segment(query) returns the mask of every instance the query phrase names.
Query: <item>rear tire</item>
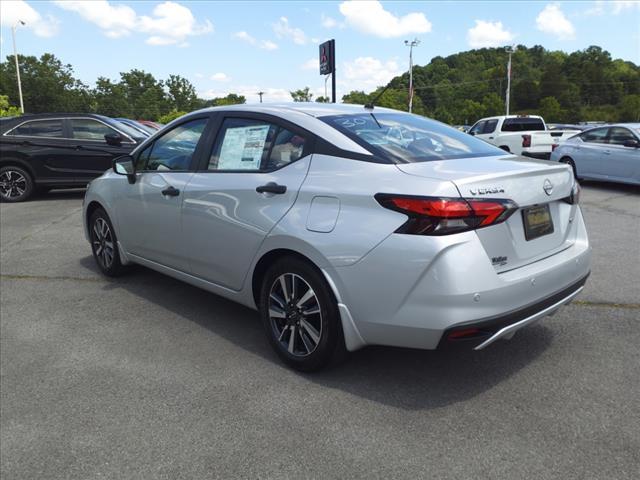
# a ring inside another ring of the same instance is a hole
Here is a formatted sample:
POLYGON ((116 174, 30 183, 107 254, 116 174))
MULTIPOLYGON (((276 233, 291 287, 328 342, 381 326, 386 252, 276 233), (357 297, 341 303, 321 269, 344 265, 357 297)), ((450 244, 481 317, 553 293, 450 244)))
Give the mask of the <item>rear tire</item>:
POLYGON ((336 300, 328 284, 320 272, 311 264, 295 257, 285 257, 275 262, 265 273, 260 292, 260 313, 265 332, 272 347, 284 363, 297 370, 306 372, 317 371, 332 363, 337 363, 346 357, 346 351, 340 318, 336 300))
POLYGON ((116 234, 112 224, 107 214, 102 208, 98 208, 92 213, 89 223, 89 229, 92 252, 95 260, 102 273, 110 277, 115 277, 124 273, 125 269, 120 258, 116 234))
POLYGON ((34 183, 30 174, 22 168, 15 166, 5 166, 0 169, 0 201, 10 203, 15 203, 27 200, 32 194, 34 190, 34 183))

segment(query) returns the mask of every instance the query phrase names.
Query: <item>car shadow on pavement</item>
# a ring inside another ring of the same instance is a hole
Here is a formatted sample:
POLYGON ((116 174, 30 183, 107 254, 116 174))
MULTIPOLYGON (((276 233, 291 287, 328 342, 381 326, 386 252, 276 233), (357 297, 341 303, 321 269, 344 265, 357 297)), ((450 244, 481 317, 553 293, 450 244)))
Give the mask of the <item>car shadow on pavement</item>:
POLYGON ((75 200, 83 198, 86 190, 83 188, 79 189, 68 189, 54 190, 47 192, 36 192, 34 196, 30 201, 41 201, 64 200, 75 200))
MULTIPOLYGON (((552 331, 541 325, 530 327, 517 334, 511 341, 500 341, 480 352, 464 349, 429 351, 373 346, 351 353, 344 362, 323 371, 310 374, 295 372, 284 367, 266 340, 257 313, 253 310, 143 267, 135 266, 128 275, 108 282, 104 289, 121 289, 170 311, 187 321, 194 322, 251 353, 256 354, 282 368, 282 375, 299 375, 314 383, 333 389, 338 389, 369 400, 408 410, 436 408, 467 400, 489 390, 525 368, 546 350, 552 341, 552 331)), ((96 273, 97 269, 91 257, 85 257, 80 262, 83 267, 96 273)))
POLYGON ((582 180, 579 184, 583 187, 587 186, 591 188, 606 192, 626 194, 640 194, 640 185, 635 185, 619 183, 598 181, 590 180, 582 180))

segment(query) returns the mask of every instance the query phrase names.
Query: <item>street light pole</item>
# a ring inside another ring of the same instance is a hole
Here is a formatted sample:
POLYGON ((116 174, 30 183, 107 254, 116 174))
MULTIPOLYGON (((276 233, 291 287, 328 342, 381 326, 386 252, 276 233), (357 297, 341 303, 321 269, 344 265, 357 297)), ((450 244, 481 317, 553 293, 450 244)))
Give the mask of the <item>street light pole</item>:
POLYGON ((260 103, 263 103, 262 98, 265 92, 261 91, 260 91, 256 94, 258 94, 260 99, 260 103))
POLYGON ((404 45, 409 46, 410 50, 409 61, 409 72, 410 76, 409 83, 409 101, 408 105, 409 113, 413 112, 412 111, 413 95, 413 87, 412 68, 413 70, 412 52, 413 48, 419 46, 420 42, 417 38, 413 38, 415 39, 411 41, 405 40, 404 45))
POLYGON ((25 21, 20 20, 12 26, 12 35, 14 54, 16 70, 17 80, 18 86, 19 98, 21 113, 25 114, 24 113, 24 108, 22 91, 20 73, 18 58, 17 52, 15 35, 16 33, 16 28, 18 24, 25 25, 25 21))
POLYGON ((508 53, 507 78, 506 101, 506 115, 509 115, 510 107, 510 89, 511 81, 512 59, 512 55, 514 52, 513 46, 509 46, 508 53))

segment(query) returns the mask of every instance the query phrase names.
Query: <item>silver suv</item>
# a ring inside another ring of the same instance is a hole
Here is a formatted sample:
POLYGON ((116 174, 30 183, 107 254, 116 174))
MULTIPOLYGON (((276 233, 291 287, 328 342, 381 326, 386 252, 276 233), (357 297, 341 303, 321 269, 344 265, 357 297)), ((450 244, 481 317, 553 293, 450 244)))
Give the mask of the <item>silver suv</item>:
POLYGON ((86 233, 99 268, 108 276, 120 275, 128 263, 140 264, 259 310, 268 339, 279 356, 288 364, 300 370, 317 370, 344 352, 375 344, 428 349, 463 343, 478 350, 555 311, 579 294, 590 271, 590 246, 578 202, 579 188, 568 165, 517 157, 436 121, 392 110, 351 105, 267 104, 223 107, 197 111, 172 122, 129 154, 114 161, 114 168, 92 182, 86 194, 83 212, 86 233))

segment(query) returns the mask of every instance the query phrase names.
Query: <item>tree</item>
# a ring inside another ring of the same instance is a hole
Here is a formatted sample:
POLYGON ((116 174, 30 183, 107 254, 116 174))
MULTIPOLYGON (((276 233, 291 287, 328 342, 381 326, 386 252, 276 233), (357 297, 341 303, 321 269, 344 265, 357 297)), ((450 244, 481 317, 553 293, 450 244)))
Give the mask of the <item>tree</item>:
POLYGON ((122 72, 120 83, 124 89, 126 97, 130 107, 131 115, 137 119, 156 119, 170 110, 163 86, 163 82, 156 80, 153 75, 140 70, 135 69, 128 72, 122 72))
POLYGON ((370 100, 370 95, 365 93, 364 91, 352 91, 342 96, 342 103, 353 104, 358 104, 363 105, 367 104, 370 100))
POLYGON ((294 102, 308 102, 312 101, 313 94, 310 91, 309 87, 305 87, 304 89, 299 89, 294 91, 290 91, 291 96, 294 102))
POLYGON ((188 113, 189 112, 173 110, 168 113, 159 117, 158 120, 160 123, 165 124, 169 123, 175 119, 180 117, 188 113))
POLYGON ((213 99, 214 101, 213 105, 216 106, 228 105, 245 104, 246 100, 245 96, 233 93, 229 93, 226 97, 222 97, 213 99))
POLYGON ((546 97, 541 99, 539 108, 538 110, 540 115, 544 118, 546 122, 557 122, 561 121, 563 114, 561 106, 557 99, 554 97, 546 97))
POLYGON ((640 94, 635 94, 623 97, 619 105, 620 113, 619 122, 640 122, 640 94))
MULTIPOLYGON (((76 112, 91 111, 93 107, 90 93, 85 85, 74 77, 71 65, 65 65, 52 54, 43 54, 39 59, 34 56, 18 56, 20 70, 25 111, 31 113, 54 112, 76 112)), ((0 63, 0 94, 8 96, 9 103, 19 105, 19 99, 15 66, 13 57, 7 57, 5 62, 0 63)))
POLYGON ((96 82, 96 87, 93 92, 96 106, 96 113, 112 117, 131 117, 132 113, 124 85, 118 83, 114 83, 109 79, 100 76, 96 82))
POLYGON ((195 87, 191 83, 190 81, 178 75, 169 75, 169 79, 164 82, 168 93, 168 99, 170 107, 174 110, 190 112, 198 107, 198 100, 195 87))
POLYGON ((318 96, 315 101, 318 103, 330 103, 330 101, 329 97, 325 96, 318 96))
POLYGON ((17 116, 21 115, 21 110, 17 107, 9 104, 8 96, 4 95, 0 95, 0 117, 10 117, 17 116))
POLYGON ((484 116, 493 116, 502 115, 505 111, 505 105, 503 99, 497 94, 492 92, 484 97, 482 103, 484 107, 484 116))

